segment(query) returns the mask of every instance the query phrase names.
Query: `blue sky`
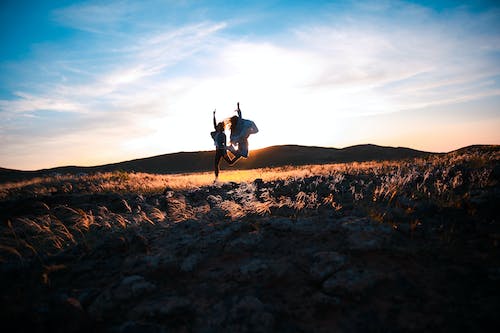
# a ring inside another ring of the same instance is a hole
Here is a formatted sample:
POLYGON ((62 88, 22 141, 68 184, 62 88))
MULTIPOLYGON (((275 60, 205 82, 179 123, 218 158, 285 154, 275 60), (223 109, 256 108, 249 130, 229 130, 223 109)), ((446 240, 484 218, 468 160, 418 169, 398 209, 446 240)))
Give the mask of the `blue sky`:
POLYGON ((472 144, 500 144, 500 9, 494 2, 420 1, 250 1, 246 2, 153 0, 152 1, 118 1, 2 1, 0 8, 1 35, 0 76, 0 167, 30 170, 65 165, 95 165, 180 151, 210 150, 214 147, 210 137, 212 110, 216 108, 219 119, 231 116, 238 100, 245 117, 255 121, 261 131, 250 138, 250 148, 257 148, 278 144, 295 144, 340 147, 364 143, 408 147, 431 151, 448 151, 472 144))

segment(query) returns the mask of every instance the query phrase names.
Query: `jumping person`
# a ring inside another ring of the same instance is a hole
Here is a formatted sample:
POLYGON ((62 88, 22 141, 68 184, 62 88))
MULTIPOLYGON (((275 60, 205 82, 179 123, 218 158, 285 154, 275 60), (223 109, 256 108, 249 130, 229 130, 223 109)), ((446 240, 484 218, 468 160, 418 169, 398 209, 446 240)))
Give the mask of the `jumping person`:
POLYGON ((231 163, 233 164, 241 157, 247 158, 249 149, 248 146, 248 137, 252 134, 258 133, 258 129, 253 121, 242 118, 241 110, 238 102, 236 111, 238 114, 238 116, 234 116, 229 119, 231 132, 230 137, 230 145, 226 148, 235 156, 231 163))
POLYGON ((215 148, 216 146, 214 164, 215 182, 218 178, 219 172, 219 166, 221 158, 224 158, 229 165, 233 165, 236 160, 229 157, 227 153, 226 138, 224 131, 225 126, 224 122, 217 123, 215 115, 217 111, 213 110, 213 123, 215 131, 211 132, 211 135, 214 141, 215 148))

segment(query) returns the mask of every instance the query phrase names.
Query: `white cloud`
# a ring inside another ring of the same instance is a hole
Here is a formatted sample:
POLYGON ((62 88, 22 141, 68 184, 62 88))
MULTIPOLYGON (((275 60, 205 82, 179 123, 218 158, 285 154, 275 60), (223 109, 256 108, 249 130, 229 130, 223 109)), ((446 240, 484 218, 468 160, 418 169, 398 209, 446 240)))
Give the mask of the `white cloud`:
MULTIPOLYGON (((399 3, 398 9, 390 9, 394 17, 362 20, 352 16, 348 19, 299 26, 286 33, 285 39, 230 35, 230 24, 225 22, 205 21, 173 28, 156 26, 155 32, 142 32, 123 35, 101 49, 98 58, 81 59, 89 66, 61 67, 65 82, 48 82, 44 91, 19 93, 16 99, 0 101, 0 111, 34 114, 39 110, 83 113, 67 121, 78 122, 78 128, 69 125, 66 131, 50 132, 52 143, 57 142, 64 146, 69 136, 74 147, 103 156, 101 160, 91 160, 94 164, 107 162, 106 157, 115 159, 123 155, 133 158, 184 150, 211 149, 211 111, 216 107, 218 119, 232 115, 237 100, 241 102, 244 117, 255 120, 261 131, 250 139, 252 148, 284 143, 296 143, 316 145, 335 145, 339 142, 359 143, 356 138, 372 137, 365 133, 344 130, 356 127, 356 121, 368 115, 382 115, 442 105, 450 105, 500 95, 496 76, 500 75, 497 50, 498 33, 486 32, 479 28, 472 32, 459 24, 473 18, 461 12, 459 21, 455 16, 436 18, 436 14, 417 6, 409 6, 399 3), (78 143, 78 137, 86 137, 85 143, 78 143)), ((131 13, 130 4, 118 2, 98 7, 94 4, 70 8, 58 13, 58 19, 77 28, 95 32, 112 31, 131 13), (122 8, 112 15, 113 5, 122 8), (107 13, 112 16, 109 21, 102 18, 107 13)), ((42 147, 43 142, 34 146, 26 139, 15 147, 33 151, 42 147)), ((384 13, 384 9, 370 7, 366 10, 384 13)), ((2 130, 8 134, 11 125, 6 124, 2 130)), ((71 164, 86 163, 81 160, 72 160, 71 164)), ((50 156, 50 149, 43 154, 50 156)))
POLYGON ((16 92, 15 94, 18 98, 14 100, 0 100, 0 111, 11 113, 16 113, 42 111, 69 112, 85 112, 86 110, 79 105, 69 100, 57 97, 43 97, 21 92, 16 92))
POLYGON ((54 19, 61 24, 77 29, 95 33, 109 33, 116 31, 117 25, 121 23, 131 16, 139 7, 132 2, 126 1, 90 1, 90 2, 75 4, 55 11, 53 14, 54 19))

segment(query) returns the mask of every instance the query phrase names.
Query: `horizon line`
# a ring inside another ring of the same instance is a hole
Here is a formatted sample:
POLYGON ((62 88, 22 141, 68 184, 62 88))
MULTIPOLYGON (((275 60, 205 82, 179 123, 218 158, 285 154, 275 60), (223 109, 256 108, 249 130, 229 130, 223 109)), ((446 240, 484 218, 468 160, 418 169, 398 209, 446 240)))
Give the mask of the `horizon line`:
MULTIPOLYGON (((204 153, 211 152, 214 150, 196 150, 192 151, 180 151, 161 154, 118 161, 95 165, 65 165, 36 169, 27 170, 25 169, 17 169, 7 168, 0 166, 0 171, 38 172, 63 168, 95 168, 114 165, 117 164, 142 160, 163 156, 187 153, 204 153)), ((448 151, 440 152, 426 151, 404 146, 388 146, 369 143, 365 143, 361 144, 358 144, 342 147, 341 148, 335 147, 311 145, 287 144, 273 145, 255 149, 251 149, 250 152, 262 150, 277 147, 281 147, 292 146, 308 148, 318 148, 342 150, 344 149, 361 146, 370 146, 386 148, 403 149, 410 149, 419 152, 433 154, 445 154, 467 148, 479 146, 499 146, 499 144, 473 144, 448 151)))

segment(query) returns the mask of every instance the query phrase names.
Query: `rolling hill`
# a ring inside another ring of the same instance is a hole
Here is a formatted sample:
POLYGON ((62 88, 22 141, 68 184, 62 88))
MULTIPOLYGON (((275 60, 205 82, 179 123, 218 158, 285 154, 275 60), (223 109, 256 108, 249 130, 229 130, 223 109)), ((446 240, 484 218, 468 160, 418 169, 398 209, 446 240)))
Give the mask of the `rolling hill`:
MULTIPOLYGON (((242 159, 234 166, 230 167, 222 160, 221 165, 222 170, 230 168, 241 169, 249 169, 267 167, 273 167, 289 165, 321 164, 347 162, 358 162, 374 160, 395 160, 425 156, 432 153, 399 147, 386 147, 368 144, 363 144, 339 149, 333 148, 293 145, 283 145, 264 148, 251 151, 248 159, 242 159)), ((209 171, 213 170, 213 151, 200 151, 196 152, 183 152, 167 154, 116 163, 90 167, 69 166, 33 171, 24 171, 0 168, 0 178, 2 182, 57 173, 66 174, 71 174, 113 171, 120 170, 161 174, 166 173, 180 173, 209 171)))

